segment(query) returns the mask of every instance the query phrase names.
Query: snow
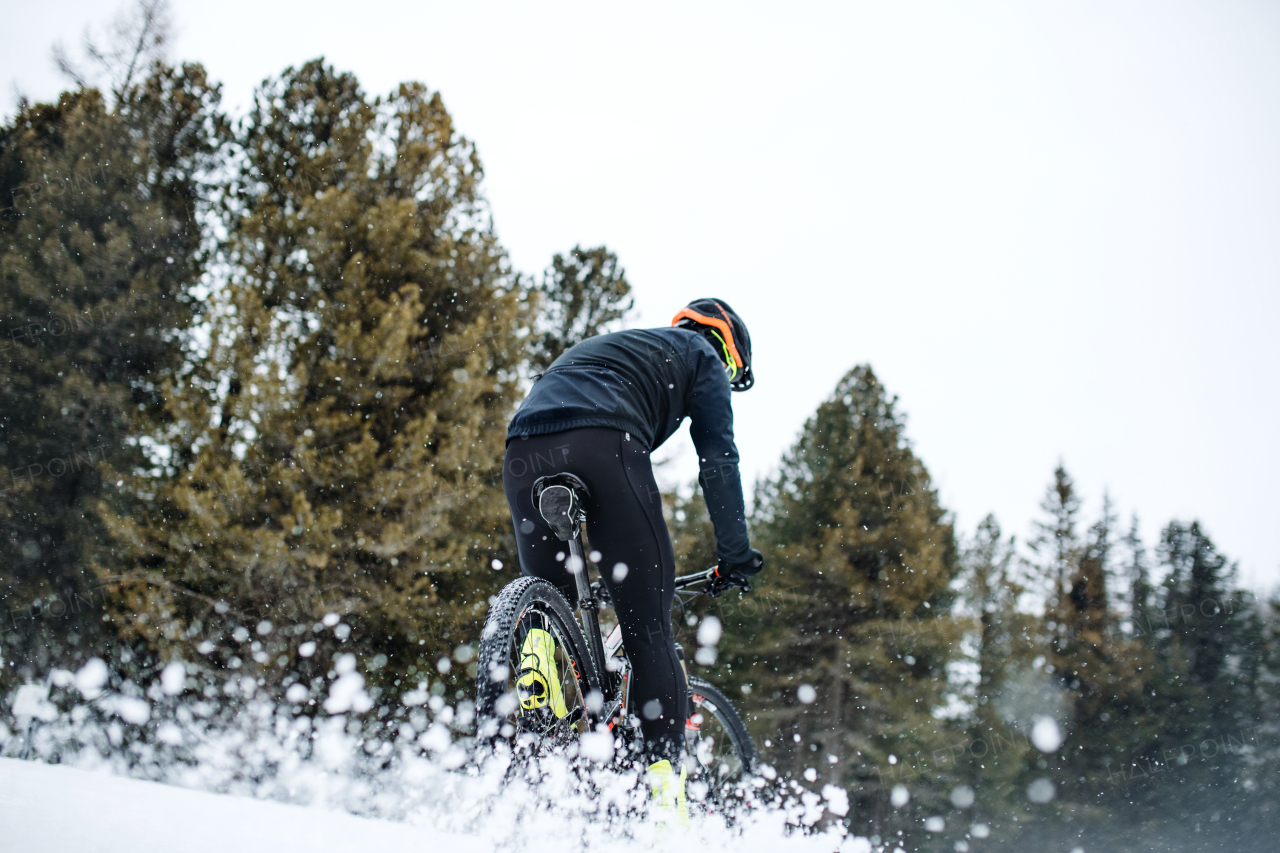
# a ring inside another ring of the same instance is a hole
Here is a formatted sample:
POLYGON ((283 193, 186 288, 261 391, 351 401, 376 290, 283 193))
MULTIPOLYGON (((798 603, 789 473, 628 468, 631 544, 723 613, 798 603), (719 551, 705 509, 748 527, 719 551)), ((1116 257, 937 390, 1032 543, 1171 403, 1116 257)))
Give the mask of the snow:
POLYGON ((167 695, 178 695, 185 689, 186 675, 186 669, 181 661, 174 660, 167 664, 161 674, 162 691, 167 695))
POLYGON ((48 685, 27 684, 19 688, 16 692, 12 707, 12 714, 20 720, 33 718, 47 721, 55 719, 57 715, 57 708, 48 701, 49 689, 48 685))
POLYGON ((354 654, 347 653, 339 656, 334 668, 339 677, 330 687, 329 697, 324 704, 325 710, 332 714, 339 714, 353 710, 361 714, 372 707, 373 701, 364 689, 365 681, 364 677, 355 671, 356 661, 354 654))
POLYGON ((1045 776, 1036 780, 1029 785, 1027 789, 1027 796, 1030 801, 1037 804, 1044 804, 1052 801, 1056 795, 1056 787, 1052 781, 1045 776))
POLYGON ((420 744, 433 752, 442 752, 448 748, 453 741, 447 728, 439 723, 435 723, 418 739, 420 744))
POLYGON ((614 755, 614 739, 611 733, 604 732, 592 732, 584 735, 581 739, 581 755, 598 762, 605 762, 611 760, 614 755))
MULTIPOLYGON (((358 715, 368 697, 353 658, 338 657, 325 707, 352 704, 351 710, 312 718, 266 700, 250 678, 231 675, 219 692, 229 698, 220 706, 187 687, 185 663, 175 661, 146 690, 128 681, 108 688, 93 662, 77 673, 56 670, 45 683, 27 684, 7 697, 16 730, 0 728, 0 851, 235 850, 425 850, 464 844, 471 853, 511 848, 531 837, 556 837, 577 848, 613 853, 652 849, 659 828, 641 772, 614 763, 614 734, 600 730, 540 758, 513 755, 508 746, 479 750, 465 733, 474 720, 474 705, 465 700, 452 707, 439 696, 413 696, 409 718, 379 726, 387 733, 371 739, 374 724, 358 715)), ((848 792, 833 784, 812 791, 762 764, 759 777, 741 787, 728 824, 723 813, 696 814, 686 840, 692 848, 757 853, 830 853, 872 850, 866 840, 852 837, 836 819, 850 812, 848 792)), ((696 781, 689 787, 695 798, 707 795, 706 782, 696 781)), ((820 786, 811 767, 804 780, 820 786)))
MULTIPOLYGON (((0 822, 4 849, 65 853, 132 853, 139 850, 181 850, 187 853, 257 853, 298 853, 334 850, 429 851, 452 849, 467 841, 423 826, 369 819, 332 811, 203 792, 31 761, 0 759, 0 822)), ((469 848, 479 853, 472 839, 469 848)))
POLYGON ((142 725, 148 722, 151 716, 151 709, 147 702, 137 697, 120 695, 110 697, 102 702, 102 707, 112 711, 125 721, 134 725, 142 725))
MULTIPOLYGON (((380 781, 382 790, 374 790, 349 775, 355 744, 343 734, 340 717, 332 727, 321 723, 312 760, 291 767, 294 778, 279 787, 261 790, 268 796, 289 792, 310 805, 200 790, 222 779, 228 755, 207 751, 204 766, 170 776, 178 785, 113 775, 111 762, 100 763, 93 769, 0 757, 0 849, 68 853, 123 853, 143 849, 251 853, 337 850, 428 851, 464 848, 473 853, 511 849, 520 838, 557 836, 574 846, 604 853, 624 853, 652 849, 659 827, 635 808, 649 799, 643 781, 634 773, 604 773, 596 778, 597 787, 587 795, 569 761, 549 757, 504 783, 507 765, 500 761, 480 773, 450 769, 449 752, 463 753, 456 745, 448 747, 442 760, 415 760, 380 781), (396 817, 363 817, 347 812, 353 796, 396 817), (610 807, 633 813, 628 819, 603 816, 610 807)), ((739 853, 871 853, 867 839, 848 836, 838 826, 806 834, 795 832, 795 824, 813 827, 827 810, 837 815, 848 812, 847 791, 828 784, 820 794, 804 791, 801 803, 742 815, 739 827, 730 828, 716 818, 698 817, 683 841, 693 848, 707 850, 735 849, 739 853)), ((595 762, 607 761, 613 751, 607 735, 583 739, 583 753, 595 762)), ((183 738, 175 725, 165 731, 183 738)))
POLYGON ((1061 745, 1063 739, 1060 727, 1052 717, 1039 717, 1034 723, 1031 734, 1032 743, 1043 753, 1051 753, 1056 751, 1061 745))
POLYGON ((973 788, 967 785, 958 785, 952 791, 950 797, 952 804, 958 808, 969 808, 974 804, 976 797, 976 793, 973 788))
POLYGON ((842 817, 849 813, 850 806, 847 791, 835 785, 827 784, 822 788, 822 795, 828 801, 827 808, 832 814, 842 817))

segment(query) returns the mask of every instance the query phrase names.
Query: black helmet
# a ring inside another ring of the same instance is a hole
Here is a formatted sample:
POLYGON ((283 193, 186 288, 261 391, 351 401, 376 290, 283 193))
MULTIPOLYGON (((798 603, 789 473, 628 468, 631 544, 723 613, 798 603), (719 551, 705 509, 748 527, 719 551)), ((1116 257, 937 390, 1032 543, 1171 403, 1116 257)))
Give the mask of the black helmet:
POLYGON ((732 391, 744 391, 754 386, 754 375, 752 371, 751 342, 746 326, 734 311, 722 300, 705 298, 695 300, 674 316, 672 325, 699 331, 710 340, 725 363, 732 391))

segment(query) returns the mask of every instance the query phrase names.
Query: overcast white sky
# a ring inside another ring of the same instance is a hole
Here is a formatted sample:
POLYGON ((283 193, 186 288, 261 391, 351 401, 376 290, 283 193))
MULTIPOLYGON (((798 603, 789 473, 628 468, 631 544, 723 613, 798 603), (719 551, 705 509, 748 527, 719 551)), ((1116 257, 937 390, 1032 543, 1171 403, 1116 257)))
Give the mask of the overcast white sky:
MULTIPOLYGON (((777 4, 314 2, 177 1, 175 58, 199 60, 225 85, 225 103, 242 108, 261 78, 319 55, 356 74, 371 93, 416 78, 441 91, 462 132, 478 142, 499 234, 518 268, 531 273, 576 243, 609 245, 626 265, 644 324, 663 324, 688 299, 715 294, 729 300, 751 326, 758 368, 756 389, 734 397, 739 445, 748 476, 766 475, 845 370, 869 361, 908 415, 908 433, 965 533, 988 511, 1024 539, 1055 464, 1063 458, 1095 515, 1107 489, 1123 514, 1139 512, 1149 544, 1169 518, 1200 518, 1254 587, 1280 583, 1280 334, 1280 3, 1231 0, 1172 2, 777 4)), ((16 90, 47 99, 61 88, 48 54, 55 39, 75 47, 85 26, 109 20, 112 6, 91 0, 1 1, 0 78, 9 115, 16 90)), ((686 449, 674 464, 691 478, 694 454, 686 449)))

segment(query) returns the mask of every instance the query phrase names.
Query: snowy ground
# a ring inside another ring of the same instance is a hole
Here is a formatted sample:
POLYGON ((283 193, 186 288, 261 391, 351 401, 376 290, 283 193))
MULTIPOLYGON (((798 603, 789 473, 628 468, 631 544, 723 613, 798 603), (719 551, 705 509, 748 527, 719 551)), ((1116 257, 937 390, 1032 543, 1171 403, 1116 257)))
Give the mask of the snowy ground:
MULTIPOLYGON (((146 690, 129 682, 111 689, 105 664, 94 658, 77 673, 57 669, 46 682, 22 685, 0 705, 11 710, 0 723, 0 779, 0 851, 104 852, 145 850, 174 851, 423 851, 467 849, 467 853, 527 850, 529 838, 557 838, 563 847, 613 853, 652 849, 659 830, 642 773, 613 760, 621 742, 599 732, 534 758, 503 745, 478 751, 464 732, 474 716, 469 701, 450 707, 440 697, 407 693, 398 718, 359 716, 369 708, 351 656, 338 661, 323 713, 314 718, 256 695, 253 679, 231 677, 219 692, 240 701, 215 703, 189 690, 183 665, 173 662, 146 690)), ((680 844, 700 851, 734 849, 736 853, 869 853, 872 845, 823 818, 848 814, 848 795, 833 785, 812 791, 762 765, 761 773, 736 785, 728 822, 719 807, 697 815, 680 844)), ((690 794, 701 799, 709 792, 704 782, 690 782, 690 794)))
MULTIPOLYGON (((269 853, 376 850, 382 853, 439 851, 481 853, 503 848, 502 833, 452 834, 432 828, 430 813, 421 813, 404 822, 367 819, 335 811, 211 793, 116 776, 109 773, 14 759, 0 759, 0 853, 38 851, 49 853, 135 853, 139 850, 193 853, 269 853)), ((780 821, 769 831, 730 837, 707 826, 695 827, 681 845, 703 850, 775 851, 870 851, 864 840, 823 837, 784 836, 780 821)), ((642 831, 629 839, 605 840, 604 849, 650 849, 653 838, 642 831)))
POLYGON ((472 839, 445 834, 424 826, 367 819, 341 813, 233 796, 220 795, 31 761, 0 758, 0 851, 32 853, 135 853, 140 850, 227 853, 346 851, 454 851, 463 842, 475 853, 485 849, 472 839))

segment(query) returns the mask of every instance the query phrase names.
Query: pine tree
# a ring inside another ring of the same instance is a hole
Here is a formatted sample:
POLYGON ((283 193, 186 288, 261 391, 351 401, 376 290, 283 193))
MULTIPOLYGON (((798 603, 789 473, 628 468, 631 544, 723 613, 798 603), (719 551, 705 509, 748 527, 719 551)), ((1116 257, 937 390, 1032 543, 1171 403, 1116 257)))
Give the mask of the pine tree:
POLYGON ((1153 591, 1147 560, 1147 554, 1140 535, 1138 516, 1134 514, 1131 520, 1130 529, 1126 535, 1124 541, 1130 555, 1128 574, 1130 585, 1129 620, 1135 632, 1141 633, 1150 621, 1153 591))
POLYGON ((1235 567, 1220 553, 1198 523, 1171 522, 1162 533, 1161 554, 1169 570, 1163 584, 1161 628, 1152 639, 1166 661, 1169 697, 1173 700, 1169 721, 1173 730, 1192 738, 1254 722, 1258 713, 1253 692, 1258 678, 1257 653, 1245 648, 1260 639, 1251 596, 1234 588, 1235 567))
POLYGON ((1264 710, 1254 731, 1253 753, 1243 757, 1243 786, 1247 786, 1253 796, 1251 829, 1255 838, 1274 838, 1280 830, 1280 779, 1273 771, 1276 766, 1280 766, 1280 722, 1272 709, 1280 707, 1280 598, 1273 596, 1259 610, 1259 646, 1256 651, 1262 674, 1259 687, 1260 702, 1264 710))
MULTIPOLYGON (((946 668, 960 631, 946 615, 953 596, 949 585, 958 568, 954 536, 925 469, 905 439, 903 418, 869 366, 851 370, 808 422, 774 478, 759 488, 754 538, 769 564, 759 589, 734 610, 731 593, 721 610, 728 632, 721 645, 727 681, 752 688, 746 702, 767 759, 797 776, 808 766, 829 781, 853 785, 862 833, 896 824, 887 796, 894 783, 886 774, 913 778, 926 769, 938 778, 953 769, 926 767, 935 751, 953 745, 952 734, 931 712, 943 703, 948 684, 946 668)), ((945 779, 916 793, 924 803, 951 790, 945 779)))
MULTIPOLYGON (((1075 532, 1081 503, 1065 467, 1058 465, 1042 508, 1050 518, 1036 524, 1039 535, 1033 544, 1041 558, 1039 567, 1047 600, 1040 634, 1044 657, 1056 681, 1055 696, 1045 696, 1040 714, 1057 717, 1062 741, 1054 749, 1031 749, 1022 781, 1026 786, 1045 778, 1056 787, 1053 803, 1032 812, 1033 820, 1018 841, 1049 846, 1082 840, 1081 831, 1096 845, 1113 834, 1112 813, 1098 811, 1096 804, 1126 778, 1125 764, 1151 739, 1150 722, 1143 712, 1146 677, 1142 664, 1147 661, 1120 629, 1110 585, 1115 520, 1110 499, 1104 497, 1103 514, 1083 539, 1075 532)), ((1032 720, 1019 721, 1030 729, 1032 720)))
POLYGON ((1145 681, 1142 664, 1147 662, 1120 631, 1108 586, 1115 520, 1109 498, 1104 498, 1102 517, 1093 525, 1071 577, 1067 596, 1054 615, 1059 624, 1059 644, 1051 648, 1049 658, 1070 698, 1070 716, 1065 744, 1049 762, 1066 801, 1086 802, 1113 784, 1111 765, 1151 737, 1142 714, 1145 681))
MULTIPOLYGON (((1076 530, 1081 502, 1075 491, 1074 482, 1060 463, 1054 472, 1054 480, 1041 504, 1041 509, 1048 517, 1047 521, 1036 521, 1037 536, 1030 541, 1031 549, 1041 557, 1043 570, 1049 585, 1046 591, 1048 613, 1061 616, 1068 606, 1068 592, 1069 580, 1076 570, 1081 554, 1081 544, 1076 530)), ((1051 628, 1053 645, 1061 645, 1063 640, 1056 628, 1051 628)), ((1050 622, 1059 625, 1060 621, 1050 618, 1050 622)))
POLYGON ((186 291, 200 278, 203 262, 198 214, 206 173, 226 132, 218 110, 218 91, 196 64, 176 69, 157 64, 140 81, 120 90, 113 108, 92 88, 64 93, 56 104, 22 104, 12 123, 0 130, 0 193, 9 205, 0 221, 0 446, 5 481, 0 488, 0 633, 8 636, 6 655, 26 677, 53 664, 71 665, 79 652, 67 654, 66 646, 95 647, 103 655, 102 591, 87 561, 111 562, 92 508, 99 499, 118 500, 111 483, 102 481, 105 464, 123 470, 150 464, 134 439, 166 418, 162 386, 178 369, 183 356, 175 334, 189 324, 192 312, 186 291))
POLYGON ((297 681, 319 694, 337 646, 357 652, 382 691, 408 679, 437 678, 478 634, 488 599, 515 566, 500 476, 505 430, 519 386, 521 302, 478 189, 483 172, 473 146, 458 135, 438 93, 407 83, 386 99, 367 99, 355 79, 316 60, 264 84, 238 134, 243 165, 227 190, 230 235, 224 251, 231 277, 204 304, 208 350, 166 389, 174 427, 156 440, 168 448, 168 481, 127 477, 135 495, 155 494, 133 518, 106 513, 111 531, 138 568, 124 574, 118 612, 125 631, 186 660, 205 653, 213 666, 245 669, 276 690, 297 681), (321 642, 313 659, 298 651, 301 636, 321 642))
MULTIPOLYGON (((1114 660, 1112 615, 1107 583, 1113 521, 1109 500, 1104 502, 1103 517, 1092 527, 1088 541, 1080 551, 1074 569, 1068 568, 1067 592, 1052 615, 1058 624, 1058 644, 1050 649, 1049 659, 1074 701, 1073 726, 1079 736, 1079 750, 1106 747, 1085 733, 1092 734, 1109 698, 1110 667, 1114 660)), ((1077 751, 1072 758, 1078 761, 1082 758, 1077 751)))
POLYGON ((1027 691, 1028 674, 1033 679, 1038 674, 1031 662, 1040 650, 1031 639, 1039 636, 1035 616, 1019 611, 1019 600, 1026 590, 1019 575, 1015 540, 1005 540, 994 516, 988 515, 978 526, 973 539, 963 553, 964 579, 963 605, 966 611, 977 616, 974 640, 977 678, 972 697, 973 712, 963 759, 962 780, 976 792, 976 815, 992 829, 994 839, 1016 837, 1026 816, 1023 769, 1029 746, 1024 733, 1020 733, 1016 713, 1019 697, 1027 691))
MULTIPOLYGON (((1142 666, 1145 692, 1137 703, 1144 724, 1125 755, 1124 808, 1117 809, 1140 836, 1149 837, 1156 833, 1198 832, 1201 824, 1215 823, 1215 843, 1250 842, 1275 815, 1267 816, 1258 768, 1249 761, 1260 745, 1259 734, 1267 644, 1265 630, 1248 594, 1233 588, 1234 567, 1219 553, 1198 523, 1172 522, 1162 532, 1160 553, 1168 570, 1145 620, 1134 620, 1136 657, 1142 666)), ((1146 596, 1145 577, 1136 575, 1134 599, 1146 596)))
POLYGON ((539 298, 540 315, 530 354, 531 367, 538 371, 544 370, 569 347, 587 338, 600 334, 625 318, 634 304, 634 299, 628 299, 631 289, 616 255, 603 246, 588 250, 577 246, 567 255, 556 254, 535 292, 539 298))

